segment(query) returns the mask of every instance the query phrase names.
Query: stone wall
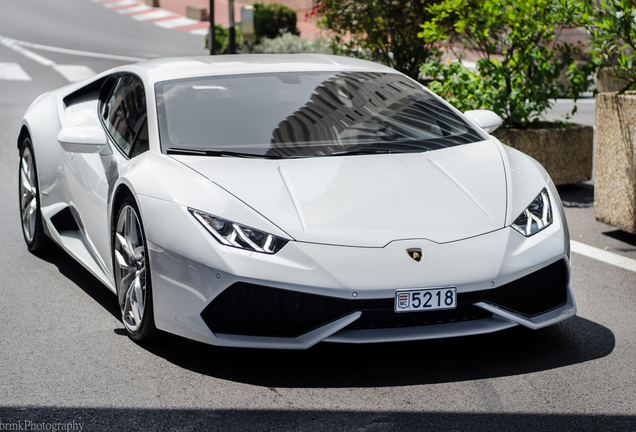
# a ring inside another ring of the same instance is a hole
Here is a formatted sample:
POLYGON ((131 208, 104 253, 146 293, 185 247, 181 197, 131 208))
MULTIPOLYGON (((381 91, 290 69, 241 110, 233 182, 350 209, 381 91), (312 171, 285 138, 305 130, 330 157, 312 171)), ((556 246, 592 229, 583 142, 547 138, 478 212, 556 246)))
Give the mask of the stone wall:
POLYGON ((635 151, 636 129, 636 94, 599 93, 596 97, 596 139, 595 184, 595 218, 599 221, 631 233, 636 233, 636 162, 635 151))
POLYGON ((577 125, 569 127, 542 129, 498 129, 492 134, 506 144, 529 155, 538 161, 547 171, 556 185, 569 184, 590 180, 592 176, 593 164, 593 155, 594 133, 593 127, 577 125))

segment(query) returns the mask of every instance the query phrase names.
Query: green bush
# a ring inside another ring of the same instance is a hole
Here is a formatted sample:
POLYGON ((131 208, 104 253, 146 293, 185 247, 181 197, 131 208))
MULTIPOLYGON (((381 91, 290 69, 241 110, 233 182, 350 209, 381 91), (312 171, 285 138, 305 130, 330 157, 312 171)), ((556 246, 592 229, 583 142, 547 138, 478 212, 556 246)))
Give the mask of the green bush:
MULTIPOLYGON (((216 54, 229 54, 229 28, 225 28, 220 24, 215 24, 215 36, 216 54)), ((241 29, 239 26, 235 26, 235 31, 236 35, 235 39, 237 50, 238 52, 242 44, 241 29)), ((206 34, 205 39, 205 48, 209 50, 209 34, 206 34)))
POLYGON ((275 54, 282 53, 310 53, 333 54, 328 40, 319 36, 314 40, 305 40, 297 36, 285 32, 284 34, 274 39, 262 38, 260 44, 255 45, 250 52, 257 53, 271 53, 275 54))
POLYGON ((593 52, 602 68, 609 67, 616 69, 616 75, 627 82, 619 93, 623 93, 627 90, 636 89, 636 70, 635 66, 636 54, 636 3, 631 0, 602 0, 598 2, 582 2, 588 7, 587 14, 582 22, 592 36, 593 52))
POLYGON ((259 44, 262 38, 266 38, 273 39, 278 37, 285 33, 298 36, 300 32, 297 27, 297 17, 296 12, 288 7, 274 3, 268 4, 254 3, 254 43, 259 44))
POLYGON ((315 7, 311 14, 318 17, 318 26, 330 32, 332 36, 332 47, 336 53, 379 61, 398 70, 415 79, 419 77, 419 67, 423 62, 439 57, 439 51, 434 43, 418 37, 421 23, 429 20, 432 16, 428 8, 436 0, 314 0, 315 7))
POLYGON ((445 82, 436 81, 430 86, 443 97, 452 97, 463 107, 491 109, 503 118, 505 126, 528 127, 531 122, 536 121, 549 109, 556 98, 564 94, 576 100, 590 85, 595 63, 578 66, 574 57, 582 55, 579 49, 558 39, 561 29, 575 26, 585 12, 580 4, 570 0, 445 0, 429 9, 434 18, 423 24, 420 36, 427 41, 448 41, 449 49, 461 47, 479 54, 480 58, 477 62, 477 72, 470 75, 454 64, 426 64, 421 71, 432 78, 444 77, 445 82), (468 97, 476 90, 480 90, 483 99, 468 97), (558 80, 564 71, 568 85, 558 80))
POLYGON ((427 88, 437 94, 459 110, 463 112, 469 110, 488 109, 492 109, 496 96, 496 86, 489 82, 491 79, 489 76, 482 79, 478 72, 472 71, 465 67, 459 62, 452 62, 449 60, 443 63, 437 62, 427 62, 422 66, 421 70, 423 77, 430 77, 433 79, 427 84, 427 88))

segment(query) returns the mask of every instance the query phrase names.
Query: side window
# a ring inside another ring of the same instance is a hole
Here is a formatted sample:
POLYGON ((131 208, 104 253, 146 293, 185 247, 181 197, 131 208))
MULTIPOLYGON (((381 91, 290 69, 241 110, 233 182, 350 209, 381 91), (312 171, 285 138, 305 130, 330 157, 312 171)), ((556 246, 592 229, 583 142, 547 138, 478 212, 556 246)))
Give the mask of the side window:
POLYGON ((106 128, 117 145, 127 157, 134 157, 149 149, 146 116, 146 103, 144 87, 140 79, 132 75, 125 75, 119 79, 112 93, 107 99, 102 112, 102 119, 106 128))

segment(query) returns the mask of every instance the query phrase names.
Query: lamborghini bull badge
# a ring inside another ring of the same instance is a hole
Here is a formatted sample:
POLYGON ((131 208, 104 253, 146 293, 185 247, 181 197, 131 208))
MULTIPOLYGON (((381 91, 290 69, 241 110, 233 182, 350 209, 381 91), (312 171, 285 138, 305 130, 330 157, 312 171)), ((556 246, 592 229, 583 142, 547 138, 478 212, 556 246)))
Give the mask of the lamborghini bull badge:
POLYGON ((406 250, 407 253, 414 261, 419 262, 422 260, 422 250, 419 248, 410 248, 406 250))

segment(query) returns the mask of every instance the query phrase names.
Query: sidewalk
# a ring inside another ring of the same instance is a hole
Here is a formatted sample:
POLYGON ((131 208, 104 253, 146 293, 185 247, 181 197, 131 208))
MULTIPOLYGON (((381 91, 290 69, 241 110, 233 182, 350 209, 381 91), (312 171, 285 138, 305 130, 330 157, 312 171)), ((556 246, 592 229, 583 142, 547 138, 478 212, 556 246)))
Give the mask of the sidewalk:
MULTIPOLYGON (((305 19, 305 13, 311 9, 306 7, 301 7, 305 4, 309 5, 310 2, 297 1, 290 4, 297 6, 293 8, 297 13, 298 19, 297 26, 301 33, 301 38, 306 39, 314 39, 320 31, 316 28, 315 21, 309 21, 305 19)), ((159 0, 161 9, 162 8, 185 16, 187 6, 189 5, 205 7, 209 15, 209 0, 159 0)), ((223 25, 225 27, 229 26, 229 6, 227 0, 214 0, 215 16, 215 23, 223 25)), ((235 19, 237 23, 241 21, 241 6, 246 5, 253 4, 253 1, 234 1, 235 19)))

